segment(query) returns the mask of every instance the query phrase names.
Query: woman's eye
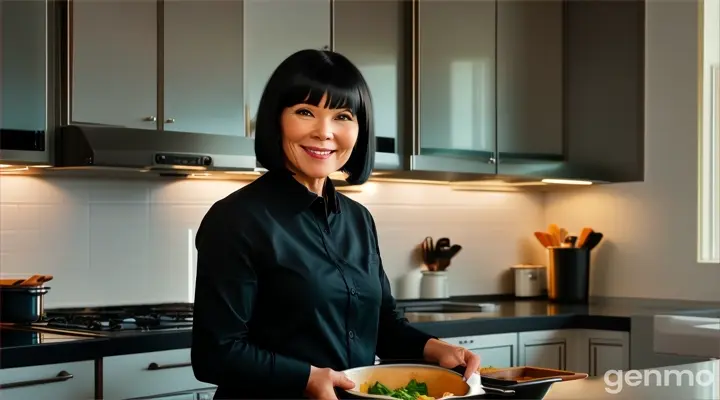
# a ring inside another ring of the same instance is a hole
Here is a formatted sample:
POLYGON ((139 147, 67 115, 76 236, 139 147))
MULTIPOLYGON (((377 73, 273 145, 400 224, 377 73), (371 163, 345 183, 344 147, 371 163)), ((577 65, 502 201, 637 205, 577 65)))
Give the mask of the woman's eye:
POLYGON ((306 109, 300 109, 296 111, 296 115, 297 114, 305 116, 312 116, 312 113, 306 109))
POLYGON ((342 114, 337 117, 346 121, 352 121, 353 119, 351 115, 346 114, 342 114))

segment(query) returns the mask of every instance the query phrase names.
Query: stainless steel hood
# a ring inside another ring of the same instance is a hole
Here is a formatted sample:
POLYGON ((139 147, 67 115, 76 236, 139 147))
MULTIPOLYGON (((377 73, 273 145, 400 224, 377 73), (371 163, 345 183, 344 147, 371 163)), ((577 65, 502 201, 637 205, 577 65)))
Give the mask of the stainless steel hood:
POLYGON ((98 168, 129 169, 133 170, 179 172, 184 171, 195 172, 199 170, 212 171, 253 171, 256 166, 254 142, 251 138, 236 136, 139 129, 112 126, 75 124, 62 127, 56 131, 54 164, 56 168, 78 168, 87 169, 98 168))

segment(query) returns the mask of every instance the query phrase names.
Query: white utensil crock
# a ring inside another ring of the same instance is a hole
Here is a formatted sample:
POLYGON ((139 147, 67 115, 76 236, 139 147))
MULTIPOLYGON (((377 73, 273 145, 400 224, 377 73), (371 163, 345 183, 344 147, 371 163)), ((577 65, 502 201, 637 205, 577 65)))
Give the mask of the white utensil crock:
POLYGON ((424 299, 426 298, 431 299, 443 299, 449 297, 448 280, 446 271, 422 271, 421 285, 420 290, 420 297, 424 299))

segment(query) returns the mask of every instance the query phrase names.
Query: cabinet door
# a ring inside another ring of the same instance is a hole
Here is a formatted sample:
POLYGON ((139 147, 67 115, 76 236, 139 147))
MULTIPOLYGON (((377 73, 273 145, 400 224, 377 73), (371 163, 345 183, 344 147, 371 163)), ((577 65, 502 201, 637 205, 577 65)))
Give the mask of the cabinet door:
POLYGON ((47 8, 46 1, 0 1, 0 128, 27 131, 44 131, 46 127, 46 72, 47 34, 46 30, 47 8))
POLYGON ((496 130, 495 65, 495 20, 496 6, 494 1, 433 0, 418 0, 418 73, 419 153, 414 159, 413 168, 419 170, 482 173, 495 173, 496 130))
MULTIPOLYGON (((330 0, 244 0, 244 27, 246 111, 245 117, 254 120, 263 91, 270 76, 281 62, 296 51, 312 48, 317 49, 330 49, 331 21, 331 9, 330 0)), ((254 133, 254 123, 250 123, 250 130, 254 133)))
POLYGON ((400 167, 399 152, 402 147, 401 133, 405 131, 405 121, 407 106, 405 95, 406 65, 403 54, 405 50, 403 12, 404 2, 400 0, 369 1, 359 0, 336 0, 334 4, 334 50, 346 56, 359 68, 369 85, 373 105, 375 132, 378 142, 376 157, 376 169, 395 169, 400 167), (367 21, 373 21, 373 29, 367 29, 367 21))
POLYGON ((73 0, 72 5, 72 95, 71 121, 78 123, 91 123, 124 126, 134 128, 157 129, 157 5, 155 1, 79 0, 73 0))
POLYGON ((583 358, 578 359, 580 372, 585 372, 592 376, 603 376, 606 371, 611 370, 627 370, 630 368, 629 357, 629 333, 625 332, 594 330, 580 330, 578 342, 582 345, 578 349, 577 354, 583 358))
POLYGON ((517 366, 517 340, 518 338, 516 333, 509 333, 507 334, 498 334, 462 337, 444 338, 442 340, 452 344, 464 347, 476 354, 480 355, 482 367, 507 368, 517 366))
POLYGON ((567 151, 568 169, 564 177, 579 179, 603 180, 611 182, 640 181, 644 180, 645 94, 645 0, 616 1, 594 0, 574 0, 566 2, 565 22, 566 48, 566 127, 568 139, 567 151))
POLYGON ((519 365, 545 368, 558 369, 567 369, 567 348, 568 348, 573 336, 571 331, 551 331, 545 331, 523 332, 519 334, 519 365))
POLYGON ((105 399, 125 399, 203 389, 214 386, 195 379, 192 369, 190 357, 190 348, 173 350, 115 356, 103 358, 103 392, 105 399))
POLYGON ((4 400, 25 400, 32 399, 43 400, 47 399, 60 400, 96 399, 95 388, 94 361, 77 362, 5 369, 0 369, 0 385, 7 386, 0 389, 0 397, 4 400))
POLYGON ((498 0, 497 5, 497 116, 498 174, 540 173, 553 171, 563 159, 563 0, 498 0))
POLYGON ((243 100, 243 2, 222 0, 182 0, 164 2, 164 130, 231 135, 245 135, 243 100))

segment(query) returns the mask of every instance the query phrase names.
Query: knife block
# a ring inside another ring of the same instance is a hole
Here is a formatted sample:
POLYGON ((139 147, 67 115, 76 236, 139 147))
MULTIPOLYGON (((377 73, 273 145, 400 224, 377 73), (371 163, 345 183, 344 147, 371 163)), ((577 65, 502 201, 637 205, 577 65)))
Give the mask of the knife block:
POLYGON ((449 297, 448 278, 446 271, 422 271, 421 285, 420 290, 420 298, 425 299, 445 299, 449 297))

